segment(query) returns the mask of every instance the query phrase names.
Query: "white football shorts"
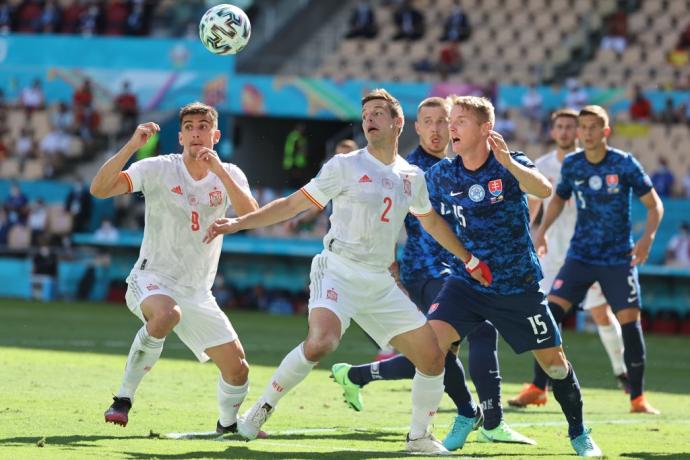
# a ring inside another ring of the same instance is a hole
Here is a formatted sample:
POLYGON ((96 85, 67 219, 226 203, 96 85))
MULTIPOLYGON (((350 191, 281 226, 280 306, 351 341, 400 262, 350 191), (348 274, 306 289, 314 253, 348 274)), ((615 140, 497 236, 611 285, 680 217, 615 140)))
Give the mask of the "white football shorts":
POLYGON ((179 293, 170 284, 161 277, 147 271, 132 271, 127 279, 128 288, 125 297, 127 305, 131 312, 146 323, 141 307, 142 302, 151 295, 165 295, 171 297, 180 308, 182 313, 180 321, 173 330, 181 340, 195 355, 200 362, 205 362, 210 359, 204 350, 237 340, 238 336, 226 315, 221 310, 211 292, 207 290, 191 293, 179 293))
POLYGON ((397 285, 388 271, 372 271, 352 261, 327 250, 314 257, 311 264, 309 312, 316 308, 325 308, 333 312, 339 318, 341 325, 341 336, 345 333, 352 319, 374 339, 381 348, 387 346, 391 339, 403 333, 417 329, 426 323, 426 318, 397 285))
MULTIPOLYGON (((559 263, 552 263, 550 259, 548 257, 540 259, 544 276, 544 277, 540 282, 541 289, 548 295, 551 290, 554 281, 564 261, 559 261, 559 263)), ((587 293, 581 307, 585 310, 590 310, 593 308, 607 303, 607 301, 598 282, 595 282, 587 292, 587 293)))

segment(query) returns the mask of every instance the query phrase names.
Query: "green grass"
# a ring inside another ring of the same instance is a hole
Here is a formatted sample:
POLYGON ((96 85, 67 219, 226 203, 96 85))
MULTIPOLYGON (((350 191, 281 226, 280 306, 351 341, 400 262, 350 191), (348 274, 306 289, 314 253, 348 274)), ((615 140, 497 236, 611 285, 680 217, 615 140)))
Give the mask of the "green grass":
MULTIPOLYGON (((158 437, 170 433, 208 432, 214 429, 217 418, 215 396, 217 372, 212 364, 200 365, 173 335, 166 342, 163 358, 141 384, 127 429, 104 423, 102 414, 117 389, 130 342, 140 323, 124 306, 100 304, 0 302, 0 459, 148 458, 171 459, 202 458, 331 459, 405 458, 403 441, 410 414, 410 381, 377 382, 364 389, 365 410, 359 414, 345 408, 337 387, 327 376, 331 364, 339 361, 366 362, 376 350, 355 326, 347 333, 339 350, 325 361, 284 400, 266 427, 272 437, 248 443, 233 439, 170 440, 158 437)), ((629 414, 627 397, 615 387, 606 355, 596 335, 566 333, 566 349, 583 387, 586 421, 593 427, 593 435, 609 458, 648 459, 690 458, 690 406, 689 385, 690 339, 678 337, 648 337, 648 397, 664 414, 658 417, 629 414)), ((267 316, 253 313, 231 312, 230 316, 243 341, 251 366, 252 389, 247 403, 253 403, 283 356, 302 339, 307 327, 304 318, 267 316)), ((544 408, 524 410, 506 409, 506 420, 521 432, 537 440, 539 446, 485 445, 470 441, 457 456, 516 459, 565 457, 571 455, 564 419, 552 397, 544 408)), ((501 342, 504 400, 513 395, 532 374, 529 355, 517 356, 501 342)), ((443 436, 453 415, 451 400, 445 398, 436 421, 435 434, 443 436)))

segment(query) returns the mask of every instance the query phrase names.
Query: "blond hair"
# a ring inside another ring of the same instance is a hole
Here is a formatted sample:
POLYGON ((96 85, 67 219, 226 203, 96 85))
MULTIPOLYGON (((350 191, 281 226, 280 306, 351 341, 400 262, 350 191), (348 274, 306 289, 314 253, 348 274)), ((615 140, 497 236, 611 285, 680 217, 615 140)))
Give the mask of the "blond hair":
POLYGON ((577 122, 578 114, 576 110, 569 108, 563 108, 554 111, 551 115, 550 119, 552 126, 555 124, 558 118, 571 118, 577 122))
POLYGON ((480 124, 487 122, 493 127, 495 122, 495 117, 494 106, 488 98, 476 96, 465 96, 451 95, 447 97, 452 107, 453 106, 459 106, 465 109, 472 111, 475 115, 480 124))
POLYGON ((587 105, 581 109, 578 115, 578 118, 585 116, 594 116, 600 120, 603 124, 604 129, 605 128, 609 127, 609 117, 605 109, 598 105, 587 105))
POLYGON ((218 129, 218 113, 215 108, 211 106, 198 101, 195 101, 184 106, 180 109, 179 114, 179 121, 181 126, 185 116, 192 115, 209 115, 214 129, 218 129))
POLYGON ((448 113, 450 110, 450 106, 449 101, 444 98, 438 97, 428 97, 419 104, 417 108, 417 115, 418 117, 422 108, 427 107, 442 107, 448 113))

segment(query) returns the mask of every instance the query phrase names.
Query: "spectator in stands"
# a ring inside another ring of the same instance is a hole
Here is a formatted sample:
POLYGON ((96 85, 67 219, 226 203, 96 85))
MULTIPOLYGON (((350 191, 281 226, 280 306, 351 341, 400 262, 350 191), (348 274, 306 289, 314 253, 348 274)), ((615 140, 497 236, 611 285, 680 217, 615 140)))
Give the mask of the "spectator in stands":
POLYGON ((119 237, 119 232, 117 228, 113 226, 112 222, 107 218, 102 220, 100 227, 94 232, 94 240, 99 242, 112 243, 117 241, 119 237))
POLYGON ((493 129, 501 134, 504 140, 511 141, 515 139, 516 130, 516 126, 514 121, 510 117, 508 111, 504 109, 505 110, 498 110, 496 113, 495 121, 493 129))
POLYGON ((45 98, 40 79, 37 78, 33 80, 32 85, 26 87, 21 90, 19 98, 19 106, 31 111, 43 109, 45 105, 45 98))
POLYGON ((375 37, 378 32, 378 26, 376 20, 374 11, 368 1, 359 1, 352 13, 350 17, 349 24, 350 28, 344 37, 348 39, 361 37, 370 39, 375 37))
POLYGON ((79 19, 78 32, 79 33, 84 36, 92 36, 98 34, 102 31, 102 23, 103 13, 102 6, 99 0, 87 0, 87 7, 83 10, 79 19))
POLYGON ((9 221, 6 213, 4 209, 0 208, 0 247, 7 246, 8 241, 9 231, 12 225, 9 221))
POLYGON ((33 255, 32 262, 32 275, 31 280, 33 299, 51 300, 54 296, 54 287, 58 272, 58 257, 48 244, 47 238, 44 237, 37 252, 33 255))
POLYGON ((79 130, 79 135, 86 144, 90 144, 99 132, 101 120, 100 113, 94 108, 92 104, 88 104, 80 107, 76 112, 75 116, 76 124, 79 130))
POLYGON ((569 78, 566 82, 566 90, 565 103, 566 107, 578 111, 588 102, 588 95, 586 89, 582 87, 582 86, 578 80, 574 78, 569 78))
POLYGON ((28 219, 28 226, 31 233, 31 241, 32 245, 38 245, 41 240, 46 236, 48 216, 48 209, 43 199, 39 197, 35 202, 31 204, 28 219))
POLYGON ((72 190, 69 193, 65 202, 65 211, 73 217, 73 227, 75 231, 80 232, 88 231, 91 217, 92 205, 91 197, 88 186, 81 179, 74 182, 72 190))
POLYGON ((61 32, 67 34, 74 34, 78 33, 82 15, 86 9, 86 5, 80 0, 66 0, 65 6, 62 13, 61 32))
POLYGON ((660 155, 658 162, 659 162, 659 168, 650 176, 655 189, 660 197, 670 197, 673 191, 674 177, 668 166, 668 162, 666 158, 660 155))
POLYGON ((523 96, 521 101, 522 105, 522 112, 524 116, 533 121, 537 121, 541 122, 544 116, 543 109, 543 99, 538 90, 536 83, 532 83, 527 91, 523 96))
POLYGON ((130 81, 123 81, 122 90, 116 97, 114 101, 115 110, 120 114, 120 129, 118 134, 123 137, 134 131, 138 123, 138 103, 136 95, 130 90, 130 81))
POLYGON ((471 32, 471 28, 469 20, 462 8, 460 0, 454 0, 454 4, 449 16, 445 19, 444 30, 440 38, 440 41, 447 41, 462 42, 469 38, 471 32))
POLYGON ((632 121, 650 121, 653 116, 651 102, 644 95, 640 86, 635 84, 633 98, 629 110, 629 114, 632 121))
POLYGON ((9 0, 0 0, 0 35, 6 35, 11 32, 14 19, 15 11, 12 4, 9 0))
POLYGON ((22 167, 27 160, 37 158, 37 142, 35 138, 34 131, 31 125, 27 124, 21 129, 19 137, 15 140, 14 152, 22 165, 22 167))
POLYGON ((601 46, 602 49, 611 49, 620 55, 624 52, 627 46, 628 38, 627 14, 624 10, 620 9, 611 15, 605 20, 604 31, 604 36, 602 37, 601 46))
POLYGON ((667 246, 666 251, 665 264, 685 268, 690 268, 690 222, 684 221, 680 224, 679 232, 672 237, 667 246))
POLYGON ((4 130, 0 129, 0 163, 4 160, 9 157, 9 153, 4 137, 5 137, 2 132, 4 130))
POLYGON ((690 199, 690 167, 688 167, 688 169, 682 181, 683 191, 683 196, 690 199))
POLYGON ((16 182, 12 182, 10 186, 10 192, 4 203, 3 207, 10 225, 21 224, 26 224, 29 212, 28 199, 21 191, 20 187, 16 182))
POLYGON ((56 33, 60 30, 60 26, 62 14, 61 8, 59 4, 56 0, 46 0, 39 18, 39 31, 45 33, 56 33))
POLYGON ((675 49, 690 51, 690 23, 688 23, 683 31, 680 36, 675 49))
POLYGON ((674 106, 674 102, 671 97, 666 98, 664 109, 656 116, 656 121, 665 124, 668 128, 669 126, 680 122, 678 109, 674 106))
POLYGON ((57 104, 55 109, 51 115, 51 122, 53 126, 62 131, 66 133, 70 133, 74 132, 74 116, 69 106, 66 102, 62 101, 57 104))
POLYGON ((110 35, 119 36, 125 34, 127 26, 127 21, 130 11, 128 3, 124 0, 108 0, 103 13, 105 25, 104 35, 110 35))
POLYGON ((60 167, 69 152, 70 146, 72 139, 70 135, 52 124, 51 129, 40 142, 40 155, 43 160, 46 167, 46 177, 52 177, 56 169, 60 167))
POLYGON ((462 68, 462 57, 459 44, 456 42, 449 42, 444 45, 440 49, 437 67, 439 72, 440 81, 446 81, 449 75, 460 72, 462 68))
POLYGON ((41 0, 23 0, 17 9, 15 21, 15 31, 23 33, 34 33, 40 31, 40 22, 42 10, 41 4, 41 0))
POLYGON ((418 40, 425 34, 425 20, 424 16, 420 11, 413 7, 410 0, 403 0, 394 13, 394 22, 397 27, 397 33, 393 36, 393 40, 418 40))
POLYGON ((85 78, 83 82, 81 87, 76 90, 73 95, 73 109, 76 111, 82 109, 80 108, 93 104, 93 95, 92 84, 90 78, 85 78))
POLYGON ((127 18, 127 24, 126 31, 127 35, 137 36, 146 35, 148 32, 148 8, 144 0, 132 0, 132 5, 131 10, 127 18))

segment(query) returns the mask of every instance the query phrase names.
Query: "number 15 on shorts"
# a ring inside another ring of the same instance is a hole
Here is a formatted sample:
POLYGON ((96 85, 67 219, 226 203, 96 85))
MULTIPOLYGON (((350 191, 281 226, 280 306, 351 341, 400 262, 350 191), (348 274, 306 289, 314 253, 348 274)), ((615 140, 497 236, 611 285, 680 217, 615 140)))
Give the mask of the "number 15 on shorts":
POLYGON ((542 319, 541 313, 536 315, 527 317, 528 322, 529 321, 535 335, 542 335, 547 334, 548 328, 546 324, 542 319))

